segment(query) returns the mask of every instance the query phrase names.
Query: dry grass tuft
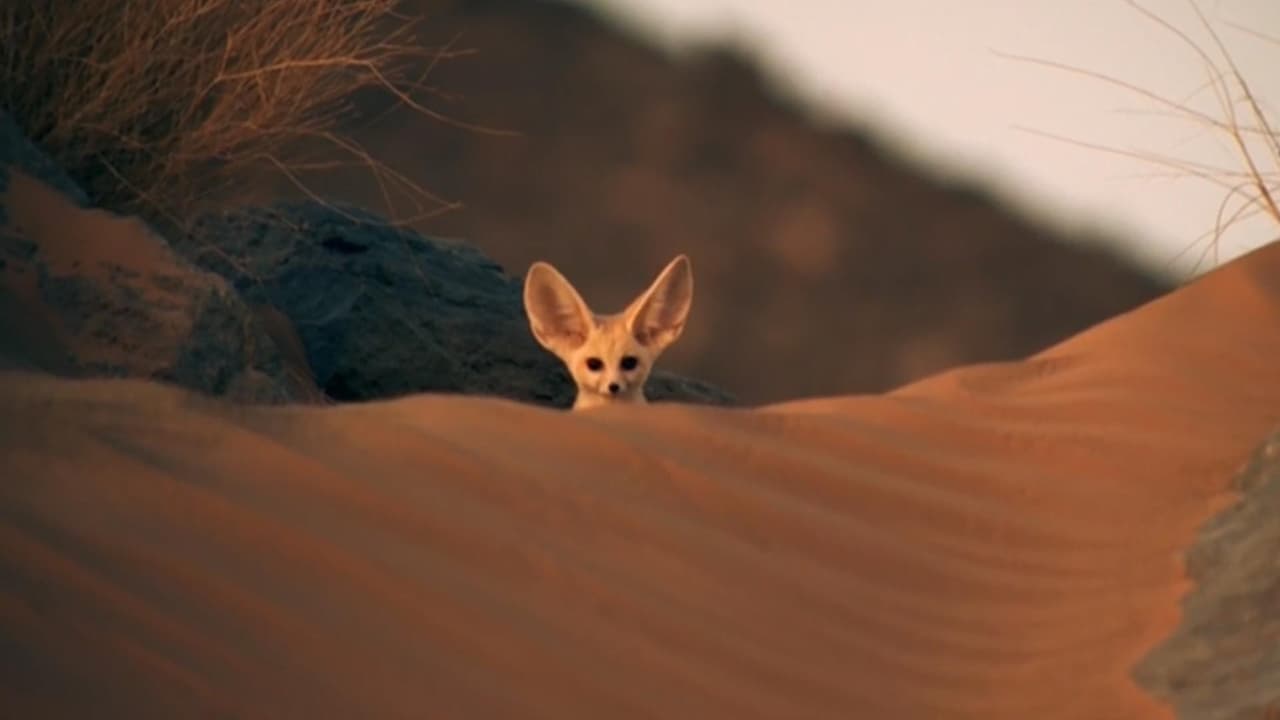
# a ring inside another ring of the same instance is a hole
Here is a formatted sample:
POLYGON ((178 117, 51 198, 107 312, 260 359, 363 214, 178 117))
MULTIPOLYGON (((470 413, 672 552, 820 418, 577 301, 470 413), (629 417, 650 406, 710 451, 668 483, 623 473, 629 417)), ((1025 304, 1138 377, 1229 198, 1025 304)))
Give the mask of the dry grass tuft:
POLYGON ((354 162, 368 169, 391 206, 393 194, 413 202, 408 222, 452 207, 335 131, 350 114, 352 94, 372 87, 392 94, 399 103, 434 119, 459 125, 425 104, 440 93, 424 81, 438 62, 462 53, 450 47, 426 47, 414 41, 415 20, 396 13, 397 0, 4 0, 0 5, 0 107, 8 110, 32 139, 40 144, 104 207, 179 226, 202 201, 267 169, 278 171, 305 190, 304 174, 354 162), (328 160, 307 160, 319 145, 335 151, 328 160))
MULTIPOLYGON (((1218 32, 1194 0, 1186 0, 1209 41, 1207 48, 1188 33, 1133 0, 1122 0, 1162 31, 1172 35, 1200 60, 1207 78, 1187 99, 1175 100, 1106 74, 1043 59, 1000 53, 1003 57, 1036 64, 1098 80, 1131 93, 1157 107, 1159 111, 1216 133, 1229 140, 1237 155, 1240 166, 1231 168, 1177 158, 1153 152, 1116 148, 1023 127, 1022 130, 1086 148, 1122 155, 1156 165, 1178 176, 1189 176, 1215 184, 1225 191, 1212 228, 1198 237, 1174 257, 1175 261, 1196 247, 1204 246, 1192 269, 1194 273, 1209 257, 1216 266, 1222 237, 1236 224, 1263 214, 1280 227, 1280 135, 1218 32), (1212 92, 1217 113, 1196 109, 1190 102, 1203 92, 1212 92)), ((1233 29, 1278 46, 1280 38, 1230 23, 1224 23, 1233 29)))

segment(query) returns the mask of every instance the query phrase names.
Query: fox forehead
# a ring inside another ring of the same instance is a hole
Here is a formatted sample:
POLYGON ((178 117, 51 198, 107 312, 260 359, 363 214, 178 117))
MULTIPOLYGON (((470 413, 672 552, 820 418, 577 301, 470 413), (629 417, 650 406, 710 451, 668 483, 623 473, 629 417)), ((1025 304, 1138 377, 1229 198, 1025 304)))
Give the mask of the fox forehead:
POLYGON ((620 314, 607 316, 595 316, 593 324, 586 341, 579 349, 579 355, 586 357, 597 356, 603 359, 612 359, 627 355, 641 356, 644 348, 634 337, 627 326, 624 317, 620 314))

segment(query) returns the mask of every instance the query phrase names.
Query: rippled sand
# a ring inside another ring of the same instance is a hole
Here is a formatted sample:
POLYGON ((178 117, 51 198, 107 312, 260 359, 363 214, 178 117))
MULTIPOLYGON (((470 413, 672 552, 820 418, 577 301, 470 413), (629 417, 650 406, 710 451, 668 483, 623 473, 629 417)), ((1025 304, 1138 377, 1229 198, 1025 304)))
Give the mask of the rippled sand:
POLYGON ((1202 522, 1231 502, 1230 478, 1280 419, 1280 245, 1272 245, 1024 362, 961 368, 880 396, 816 399, 750 410, 662 406, 569 414, 492 399, 430 396, 338 408, 240 409, 141 381, 77 382, 10 373, 0 379, 0 705, 15 717, 108 716, 539 718, 1153 718, 1171 715, 1131 681, 1130 667, 1177 624, 1185 582, 1181 555, 1202 522))

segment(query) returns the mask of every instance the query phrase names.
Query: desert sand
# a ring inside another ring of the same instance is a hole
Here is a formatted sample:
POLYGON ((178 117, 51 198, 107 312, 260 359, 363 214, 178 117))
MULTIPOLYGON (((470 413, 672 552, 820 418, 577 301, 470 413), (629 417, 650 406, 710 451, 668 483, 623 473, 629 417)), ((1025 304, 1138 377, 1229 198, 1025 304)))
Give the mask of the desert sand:
POLYGON ((1171 712, 1134 683, 1130 669, 1179 621, 1179 601, 1189 589, 1182 558, 1201 524, 1232 502, 1231 477, 1280 420, 1280 244, 1273 244, 1022 362, 959 368, 883 395, 812 399, 746 410, 662 405, 571 414, 489 398, 432 396, 327 408, 244 408, 140 381, 75 381, 11 372, 0 381, 0 646, 0 704, 12 717, 111 716, 538 718, 1162 718, 1171 712))

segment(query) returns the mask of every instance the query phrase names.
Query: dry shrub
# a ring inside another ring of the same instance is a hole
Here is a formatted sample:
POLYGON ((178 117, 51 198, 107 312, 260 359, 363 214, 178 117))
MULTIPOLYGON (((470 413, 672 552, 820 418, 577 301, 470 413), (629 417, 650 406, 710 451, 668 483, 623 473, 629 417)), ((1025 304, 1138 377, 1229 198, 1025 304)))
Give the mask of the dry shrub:
MULTIPOLYGON (((1075 145, 1131 157, 1170 171, 1176 176, 1190 176, 1216 185, 1225 192, 1212 228, 1198 237, 1173 259, 1203 244, 1203 248, 1192 269, 1197 270, 1208 257, 1216 266, 1222 237, 1233 225, 1263 214, 1280 227, 1280 136, 1247 78, 1242 74, 1226 44, 1195 0, 1186 0, 1209 41, 1206 45, 1196 41, 1189 32, 1176 26, 1134 0, 1122 0, 1161 31, 1170 34, 1198 58, 1206 75, 1202 84, 1188 98, 1172 99, 1110 75, 1043 59, 999 53, 1005 57, 1082 75, 1120 88, 1152 104, 1160 112, 1220 134, 1228 140, 1236 152, 1240 166, 1233 168, 1188 160, 1153 152, 1122 149, 1025 128, 1020 129, 1075 145), (1204 92, 1212 93, 1217 112, 1199 110, 1191 101, 1204 92)), ((1227 22, 1228 26, 1255 39, 1280 46, 1280 38, 1227 22)))
POLYGON ((359 163, 369 170, 388 198, 397 193, 412 199, 415 218, 450 207, 335 131, 350 114, 352 94, 371 87, 392 94, 398 102, 439 120, 449 120, 423 103, 436 92, 424 82, 434 64, 459 53, 451 48, 420 46, 412 35, 417 21, 396 13, 397 0, 3 0, 0 4, 0 105, 103 206, 180 224, 200 201, 269 168, 279 171, 305 189, 305 172, 332 170, 334 163, 359 163), (317 159, 313 154, 319 145, 338 151, 317 159))

